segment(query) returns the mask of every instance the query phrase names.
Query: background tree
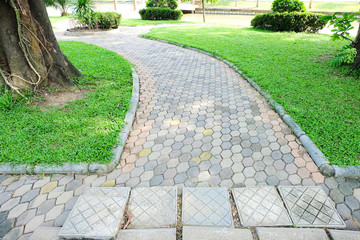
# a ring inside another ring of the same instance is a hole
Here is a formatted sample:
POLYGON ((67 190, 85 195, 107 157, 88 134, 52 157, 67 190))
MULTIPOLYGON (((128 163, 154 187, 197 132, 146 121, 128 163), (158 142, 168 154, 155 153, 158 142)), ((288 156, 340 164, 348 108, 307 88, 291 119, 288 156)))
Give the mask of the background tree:
POLYGON ((4 85, 21 94, 22 91, 27 90, 36 91, 37 88, 53 84, 57 84, 66 87, 74 86, 73 77, 83 76, 71 63, 62 52, 54 35, 50 21, 47 14, 45 2, 37 0, 0 0, 0 85, 4 85))
POLYGON ((46 6, 52 6, 56 8, 61 10, 61 16, 65 16, 68 15, 67 11, 71 4, 71 1, 69 0, 44 0, 46 6))

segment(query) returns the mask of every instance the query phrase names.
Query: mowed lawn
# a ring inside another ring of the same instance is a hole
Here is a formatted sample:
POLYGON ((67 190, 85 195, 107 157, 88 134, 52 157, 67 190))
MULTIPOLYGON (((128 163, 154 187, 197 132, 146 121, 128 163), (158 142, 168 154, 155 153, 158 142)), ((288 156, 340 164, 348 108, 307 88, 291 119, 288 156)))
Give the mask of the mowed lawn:
MULTIPOLYGON (((67 103, 63 106, 56 106, 44 105, 44 99, 39 96, 32 96, 27 100, 19 101, 14 104, 3 104, 7 95, 0 91, 0 163, 23 164, 33 165, 40 164, 45 165, 82 162, 89 163, 108 163, 112 160, 114 147, 118 144, 118 136, 124 124, 124 119, 128 109, 132 93, 132 75, 131 64, 126 60, 114 52, 93 45, 77 42, 60 42, 61 49, 70 60, 86 77, 75 80, 79 89, 83 91, 84 97, 67 103)), ((59 93, 59 89, 55 87, 47 88, 48 93, 59 93)))
POLYGON ((251 28, 243 28, 223 26, 185 26, 181 27, 161 28, 154 28, 144 37, 162 39, 184 45, 198 48, 219 56, 233 63, 242 71, 256 82, 278 102, 283 105, 286 110, 311 138, 333 164, 346 165, 360 165, 360 73, 349 73, 349 67, 343 67, 337 68, 330 66, 330 60, 346 42, 332 42, 329 35, 296 33, 278 33, 255 30, 251 28))

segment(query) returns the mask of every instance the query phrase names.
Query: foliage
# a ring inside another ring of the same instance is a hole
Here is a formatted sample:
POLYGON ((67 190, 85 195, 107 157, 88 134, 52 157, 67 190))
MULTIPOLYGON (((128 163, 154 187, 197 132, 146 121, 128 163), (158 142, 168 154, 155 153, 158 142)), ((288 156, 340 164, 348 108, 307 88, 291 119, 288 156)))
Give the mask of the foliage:
POLYGON ((345 45, 340 51, 331 61, 331 64, 334 66, 338 67, 344 64, 349 65, 351 65, 354 61, 355 58, 357 54, 357 50, 353 47, 349 45, 345 45))
POLYGON ((166 20, 151 20, 133 19, 124 19, 123 21, 122 19, 121 25, 133 26, 142 25, 150 25, 167 24, 171 24, 188 23, 194 23, 190 21, 166 20))
POLYGON ((248 28, 228 27, 221 26, 214 27, 184 26, 152 29, 146 36, 158 38, 201 49, 219 56, 231 62, 246 75, 256 82, 271 95, 273 99, 280 103, 285 109, 317 145, 333 164, 348 165, 360 165, 360 85, 359 76, 348 76, 349 66, 337 68, 329 66, 330 60, 328 55, 335 54, 345 43, 341 41, 330 42, 327 35, 318 34, 290 33, 276 33, 248 28))
POLYGON ((278 12, 273 13, 268 13, 257 15, 253 18, 251 22, 251 26, 261 29, 275 31, 283 31, 306 32, 313 32, 311 33, 317 32, 326 26, 326 21, 320 18, 325 15, 321 14, 307 12, 305 13, 299 12, 289 12, 291 13, 285 12, 282 13, 278 12))
POLYGON ((89 28, 96 29, 111 29, 115 28, 116 30, 120 24, 121 18, 121 14, 120 14, 113 12, 93 12, 92 11, 91 16, 88 20, 88 22, 84 22, 85 24, 89 26, 89 28))
POLYGON ((305 6, 303 2, 299 0, 274 0, 271 8, 274 12, 305 12, 306 10, 305 6))
POLYGON ((78 87, 84 91, 85 97, 72 101, 61 107, 51 106, 41 108, 36 103, 38 98, 34 97, 34 104, 30 105, 24 103, 16 105, 10 109, 0 109, 0 163, 6 163, 35 165, 39 164, 57 164, 87 162, 108 163, 112 160, 114 146, 118 143, 117 139, 124 123, 124 119, 128 109, 132 91, 131 64, 116 53, 96 46, 83 43, 66 41, 60 43, 61 48, 71 61, 86 77, 78 79, 78 87))
POLYGON ((354 29, 352 23, 356 21, 360 22, 360 18, 357 17, 353 14, 344 13, 341 17, 339 12, 337 12, 330 16, 323 16, 323 21, 329 21, 330 27, 331 25, 335 28, 331 30, 333 33, 331 36, 331 40, 335 41, 338 40, 347 40, 351 45, 346 46, 341 49, 339 54, 334 57, 331 62, 334 66, 349 65, 353 64, 357 55, 357 53, 360 49, 355 48, 356 45, 354 40, 350 36, 350 30, 354 29))
POLYGON ((67 15, 67 11, 70 6, 72 2, 71 0, 44 0, 46 6, 52 6, 56 8, 61 10, 61 16, 63 16, 67 15))
POLYGON ((81 23, 91 22, 91 17, 94 10, 94 5, 93 0, 74 0, 74 11, 78 19, 81 23))
POLYGON ((145 9, 141 9, 139 12, 140 15, 142 20, 180 20, 183 15, 183 13, 179 10, 174 10, 167 8, 147 8, 145 9))
POLYGON ((178 4, 176 0, 148 0, 146 3, 146 7, 149 8, 156 8, 154 7, 161 8, 169 8, 175 10, 178 6, 178 4))

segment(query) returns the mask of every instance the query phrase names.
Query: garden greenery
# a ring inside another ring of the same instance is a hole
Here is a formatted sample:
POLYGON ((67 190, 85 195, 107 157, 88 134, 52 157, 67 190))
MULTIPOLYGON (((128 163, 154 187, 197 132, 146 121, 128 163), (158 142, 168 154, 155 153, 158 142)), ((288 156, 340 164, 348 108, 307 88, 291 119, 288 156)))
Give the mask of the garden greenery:
POLYGON ((148 0, 146 3, 146 7, 149 8, 169 8, 173 10, 175 10, 178 6, 178 4, 176 0, 148 0))
POLYGON ((168 8, 154 8, 150 7, 152 8, 141 9, 139 12, 140 15, 142 20, 180 20, 183 15, 183 13, 179 10, 175 10, 168 8))
POLYGON ((272 8, 273 12, 305 12, 306 10, 305 6, 303 2, 298 0, 274 0, 274 1, 272 4, 272 8))

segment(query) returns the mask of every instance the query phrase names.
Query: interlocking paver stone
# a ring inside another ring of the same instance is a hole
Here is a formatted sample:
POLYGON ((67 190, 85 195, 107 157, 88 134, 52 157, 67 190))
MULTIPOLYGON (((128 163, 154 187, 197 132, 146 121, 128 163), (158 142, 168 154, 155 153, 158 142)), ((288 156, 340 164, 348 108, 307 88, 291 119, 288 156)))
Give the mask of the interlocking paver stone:
POLYGON ((2 239, 3 240, 13 240, 17 239, 22 235, 23 231, 23 226, 19 227, 16 227, 11 229, 2 239))
POLYGON ((110 239, 114 237, 119 229, 123 216, 130 189, 128 188, 88 188, 82 196, 80 196, 69 216, 65 222, 59 233, 59 236, 66 239, 79 238, 85 238, 94 239, 98 238, 105 239, 110 239))
POLYGON ((161 239, 172 240, 176 240, 176 229, 174 228, 164 228, 160 229, 135 229, 121 230, 118 235, 117 240, 140 240, 138 239, 145 240, 157 240, 161 239))
POLYGON ((151 187, 149 188, 136 188, 132 189, 129 204, 129 212, 131 215, 131 228, 157 228, 176 224, 177 208, 177 187, 151 187))
POLYGON ((332 240, 360 240, 360 232, 356 231, 352 231, 338 230, 329 229, 328 231, 330 235, 332 240))
POLYGON ((189 188, 187 187, 183 189, 182 204, 183 204, 182 221, 184 225, 211 226, 233 227, 233 220, 232 216, 228 190, 224 187, 217 188, 215 187, 211 188, 207 187, 195 188, 189 188))
POLYGON ((328 240, 326 233, 323 229, 317 229, 295 228, 256 228, 256 232, 259 238, 259 240, 314 240, 312 239, 321 240, 328 240))
POLYGON ((279 191, 283 199, 288 210, 293 223, 297 226, 320 227, 327 227, 344 228, 345 224, 325 193, 321 187, 306 187, 300 186, 296 187, 288 186, 279 187, 279 191))
POLYGON ((248 229, 234 229, 230 228, 208 227, 185 226, 184 226, 182 236, 183 236, 183 240, 215 240, 221 239, 232 240, 253 240, 252 232, 248 229))
POLYGON ((258 187, 236 188, 232 189, 233 194, 240 218, 241 224, 244 226, 288 226, 292 224, 289 216, 277 192, 275 187, 272 187, 258 187))
POLYGON ((60 229, 61 228, 55 227, 40 227, 36 229, 30 237, 29 240, 57 240, 60 229))

